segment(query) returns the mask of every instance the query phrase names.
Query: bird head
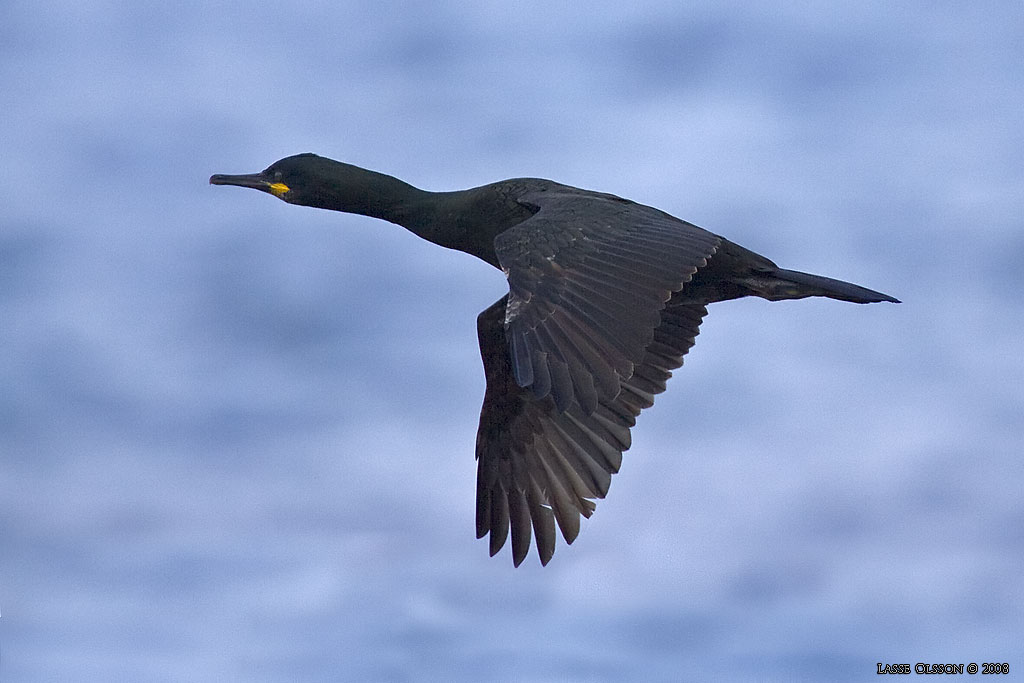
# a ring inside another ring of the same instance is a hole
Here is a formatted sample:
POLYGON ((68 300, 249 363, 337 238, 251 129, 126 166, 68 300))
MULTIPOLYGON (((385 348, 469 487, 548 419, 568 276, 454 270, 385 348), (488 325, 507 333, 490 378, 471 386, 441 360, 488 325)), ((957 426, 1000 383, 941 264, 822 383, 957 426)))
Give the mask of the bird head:
POLYGON ((335 165, 339 163, 311 153, 305 153, 287 157, 275 162, 262 172, 249 174, 216 174, 210 177, 209 182, 214 185, 230 185, 253 188, 269 193, 289 203, 303 205, 317 205, 316 198, 323 173, 321 167, 330 164, 335 165))
POLYGON ((391 177, 310 153, 304 153, 280 159, 260 173, 235 175, 216 174, 210 177, 210 183, 216 185, 232 185, 257 189, 273 195, 288 203, 386 218, 388 210, 417 190, 391 177))

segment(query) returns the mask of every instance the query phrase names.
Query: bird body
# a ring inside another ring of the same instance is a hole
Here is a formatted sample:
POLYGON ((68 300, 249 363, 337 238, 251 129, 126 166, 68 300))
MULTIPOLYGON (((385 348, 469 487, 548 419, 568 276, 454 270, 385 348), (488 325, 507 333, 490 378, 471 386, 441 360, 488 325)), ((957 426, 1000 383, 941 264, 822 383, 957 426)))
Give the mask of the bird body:
POLYGON ((657 209, 614 196, 535 178, 512 179, 456 192, 426 192, 392 177, 308 153, 282 159, 258 174, 211 176, 210 183, 258 188, 291 203, 375 217, 393 222, 436 244, 476 256, 507 274, 510 292, 478 316, 478 337, 487 382, 477 439, 477 536, 489 535, 491 555, 499 551, 511 531, 514 565, 521 564, 535 535, 542 565, 549 561, 554 551, 556 522, 568 544, 577 537, 580 515, 589 517, 619 468, 636 416, 652 403, 695 340, 708 304, 750 295, 775 300, 820 296, 858 303, 899 302, 890 296, 838 280, 779 268, 771 260, 657 209))

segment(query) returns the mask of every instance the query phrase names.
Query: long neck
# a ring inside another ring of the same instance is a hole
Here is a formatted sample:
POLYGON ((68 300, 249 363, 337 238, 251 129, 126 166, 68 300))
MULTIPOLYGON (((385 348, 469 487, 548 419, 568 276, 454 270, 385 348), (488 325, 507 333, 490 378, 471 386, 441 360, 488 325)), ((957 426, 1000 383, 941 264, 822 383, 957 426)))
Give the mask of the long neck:
POLYGON ((310 203, 326 209, 369 216, 395 222, 395 216, 407 210, 403 208, 420 203, 423 198, 429 194, 391 176, 349 165, 336 162, 341 168, 342 173, 333 173, 329 180, 319 186, 310 203))
MULTIPOLYGON (((452 192, 430 192, 422 190, 391 176, 340 162, 330 162, 336 165, 325 176, 330 179, 321 183, 310 199, 311 205, 333 210, 364 215, 385 220, 400 225, 427 241, 476 256, 496 267, 500 267, 494 252, 492 230, 502 231, 508 225, 502 225, 501 215, 479 217, 474 203, 482 196, 490 196, 486 187, 452 192)), ((520 217, 509 223, 519 222, 520 217)))
POLYGON ((454 226, 445 226, 439 218, 439 211, 448 193, 435 193, 422 190, 391 176, 342 163, 344 170, 343 177, 321 187, 315 199, 318 206, 333 210, 364 215, 385 220, 402 226, 426 240, 445 246, 452 246, 452 239, 459 236, 448 234, 454 226))

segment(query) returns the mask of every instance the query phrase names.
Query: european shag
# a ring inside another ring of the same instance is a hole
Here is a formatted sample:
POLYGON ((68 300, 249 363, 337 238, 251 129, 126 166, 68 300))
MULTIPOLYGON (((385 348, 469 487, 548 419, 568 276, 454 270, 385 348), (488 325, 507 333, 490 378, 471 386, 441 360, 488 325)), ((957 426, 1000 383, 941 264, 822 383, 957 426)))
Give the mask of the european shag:
POLYGON ((619 468, 637 415, 654 401, 695 340, 708 303, 748 296, 779 300, 819 296, 857 303, 898 302, 897 298, 835 279, 782 269, 768 259, 663 211, 611 195, 535 178, 510 179, 462 191, 428 192, 383 174, 307 153, 281 159, 258 174, 212 176, 209 183, 255 188, 294 204, 365 215, 393 222, 434 243, 473 255, 506 273, 510 292, 477 316, 477 331, 487 381, 476 444, 477 472, 476 537, 488 535, 491 556, 501 550, 511 530, 512 560, 517 567, 525 558, 535 535, 540 562, 546 565, 554 553, 556 521, 567 544, 573 542, 580 530, 580 516, 589 517, 619 468))

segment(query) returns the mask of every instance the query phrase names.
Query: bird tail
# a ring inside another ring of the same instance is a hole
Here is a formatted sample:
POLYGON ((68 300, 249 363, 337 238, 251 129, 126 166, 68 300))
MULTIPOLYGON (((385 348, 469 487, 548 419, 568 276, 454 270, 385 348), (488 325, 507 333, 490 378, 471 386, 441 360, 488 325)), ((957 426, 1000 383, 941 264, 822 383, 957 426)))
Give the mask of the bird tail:
POLYGON ((856 303, 865 303, 884 302, 901 303, 897 298, 847 282, 822 276, 784 269, 777 269, 769 275, 767 286, 758 295, 771 300, 794 299, 819 296, 856 303))

